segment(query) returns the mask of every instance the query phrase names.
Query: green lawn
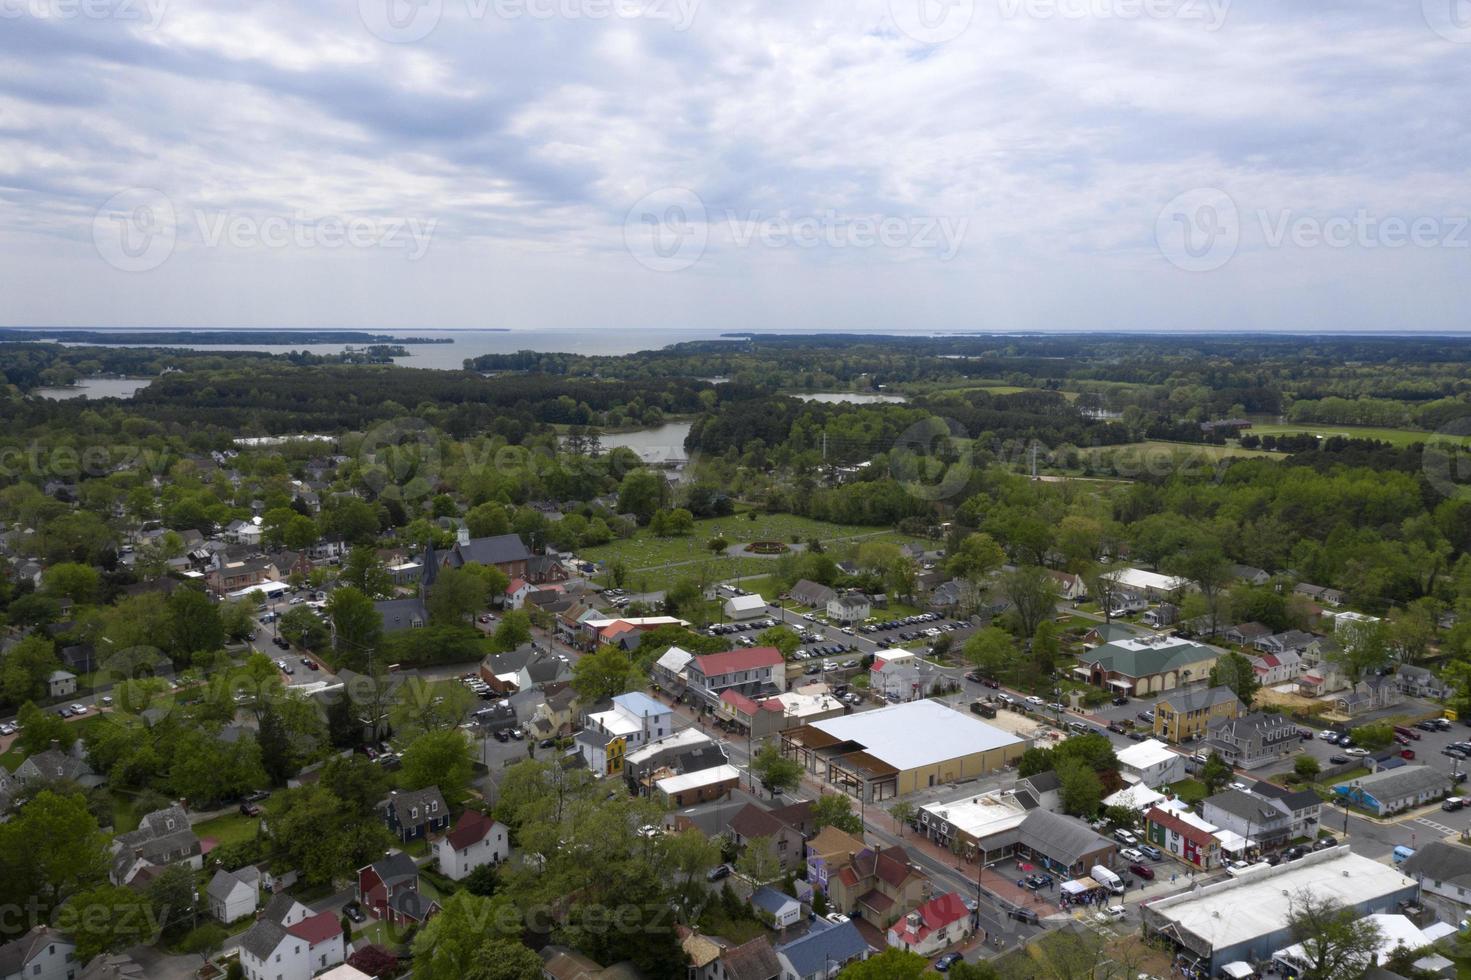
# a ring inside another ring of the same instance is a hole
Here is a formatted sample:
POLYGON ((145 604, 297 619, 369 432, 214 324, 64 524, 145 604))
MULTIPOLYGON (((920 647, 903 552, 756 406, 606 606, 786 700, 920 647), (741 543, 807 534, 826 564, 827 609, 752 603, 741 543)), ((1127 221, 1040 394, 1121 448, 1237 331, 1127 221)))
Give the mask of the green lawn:
POLYGON ((1339 436, 1349 438, 1362 438, 1383 441, 1399 447, 1430 441, 1435 434, 1421 430, 1396 428, 1347 426, 1308 423, 1298 424, 1253 424, 1251 432, 1257 435, 1287 435, 1307 433, 1323 437, 1339 436))
POLYGON ((234 812, 194 825, 193 829, 200 838, 214 838, 221 846, 254 839, 259 822, 259 817, 250 817, 234 812))
POLYGON ((1170 788, 1174 795, 1187 804, 1192 804, 1202 801, 1207 795, 1206 788, 1203 783, 1195 779, 1185 779, 1172 784, 1170 788))

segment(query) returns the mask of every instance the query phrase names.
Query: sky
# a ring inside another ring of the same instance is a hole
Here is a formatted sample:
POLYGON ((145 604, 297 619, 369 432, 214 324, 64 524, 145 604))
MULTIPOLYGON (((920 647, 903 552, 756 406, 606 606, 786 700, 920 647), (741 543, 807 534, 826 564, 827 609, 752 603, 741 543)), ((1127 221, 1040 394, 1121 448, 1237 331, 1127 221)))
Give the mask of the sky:
POLYGON ((0 324, 46 326, 946 330, 1471 330, 1471 0, 289 0, 0 0, 0 324))

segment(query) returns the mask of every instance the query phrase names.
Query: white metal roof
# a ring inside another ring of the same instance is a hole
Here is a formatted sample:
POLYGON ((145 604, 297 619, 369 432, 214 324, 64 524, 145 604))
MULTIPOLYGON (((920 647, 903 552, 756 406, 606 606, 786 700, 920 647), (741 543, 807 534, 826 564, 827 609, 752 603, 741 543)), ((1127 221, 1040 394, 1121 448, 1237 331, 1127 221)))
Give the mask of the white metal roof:
POLYGON ((1014 828, 1025 818, 1027 811, 1013 793, 991 793, 967 796, 953 801, 924 804, 920 809, 978 840, 1014 828))
POLYGON ((1161 741, 1154 739, 1147 739, 1117 751, 1116 755, 1120 765, 1139 770, 1170 764, 1175 759, 1177 754, 1161 741))
POLYGON ((669 777, 655 782, 656 788, 667 794, 673 794, 740 778, 740 771, 731 765, 726 764, 708 769, 669 777))
POLYGON ((869 755, 901 771, 938 763, 959 757, 1025 743, 1023 739, 935 701, 923 699, 845 716, 813 722, 811 727, 840 740, 850 740, 861 744, 869 755))

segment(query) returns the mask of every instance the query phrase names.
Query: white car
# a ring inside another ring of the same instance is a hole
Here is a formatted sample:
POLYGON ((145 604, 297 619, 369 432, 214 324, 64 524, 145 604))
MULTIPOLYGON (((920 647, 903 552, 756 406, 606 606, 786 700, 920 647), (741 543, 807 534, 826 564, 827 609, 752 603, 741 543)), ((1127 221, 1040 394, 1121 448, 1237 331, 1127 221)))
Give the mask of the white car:
POLYGON ((1029 704, 1036 706, 1041 706, 1045 704, 1044 699, 1039 696, 1033 695, 1025 698, 1025 701, 1029 704))
POLYGON ((1247 784, 1241 781, 1234 781, 1230 783, 1230 789, 1241 791, 1247 791, 1249 788, 1247 784))
POLYGON ((1330 729, 1324 730, 1319 733, 1319 739, 1327 741, 1337 741, 1338 733, 1330 729))
POLYGON ((1344 754, 1353 757, 1364 757, 1370 755, 1369 750, 1356 746, 1344 749, 1344 754))
POLYGON ((1145 855, 1140 851, 1131 847, 1124 847, 1119 852, 1120 856, 1132 863, 1143 863, 1145 860, 1145 855))
POLYGON ((77 703, 70 706, 73 713, 79 715, 87 713, 89 707, 83 704, 77 703))
POLYGON ((1011 695, 1004 693, 999 693, 994 696, 997 701, 1007 704, 1014 704, 1015 700, 1011 695))
POLYGON ((0 736, 8 736, 14 734, 15 730, 14 726, 9 723, 0 723, 0 736))

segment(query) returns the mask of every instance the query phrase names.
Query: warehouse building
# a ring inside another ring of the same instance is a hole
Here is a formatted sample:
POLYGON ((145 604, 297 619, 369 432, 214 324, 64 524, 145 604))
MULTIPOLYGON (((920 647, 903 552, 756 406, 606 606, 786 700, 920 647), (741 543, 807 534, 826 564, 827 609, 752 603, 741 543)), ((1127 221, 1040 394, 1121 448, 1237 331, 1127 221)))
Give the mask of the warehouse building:
POLYGON ((810 774, 862 800, 875 802, 905 795, 918 789, 994 775, 1021 756, 1030 742, 934 701, 919 700, 803 725, 782 733, 782 753, 796 760, 810 774))
POLYGON ((1361 915, 1400 911, 1403 905, 1415 902, 1418 884, 1393 867, 1350 852, 1346 845, 1309 854, 1301 859, 1150 902, 1142 906, 1145 934, 1167 939, 1209 975, 1217 975, 1227 963, 1265 961, 1295 941, 1289 923, 1300 895, 1310 894, 1317 899, 1331 899, 1361 915))

